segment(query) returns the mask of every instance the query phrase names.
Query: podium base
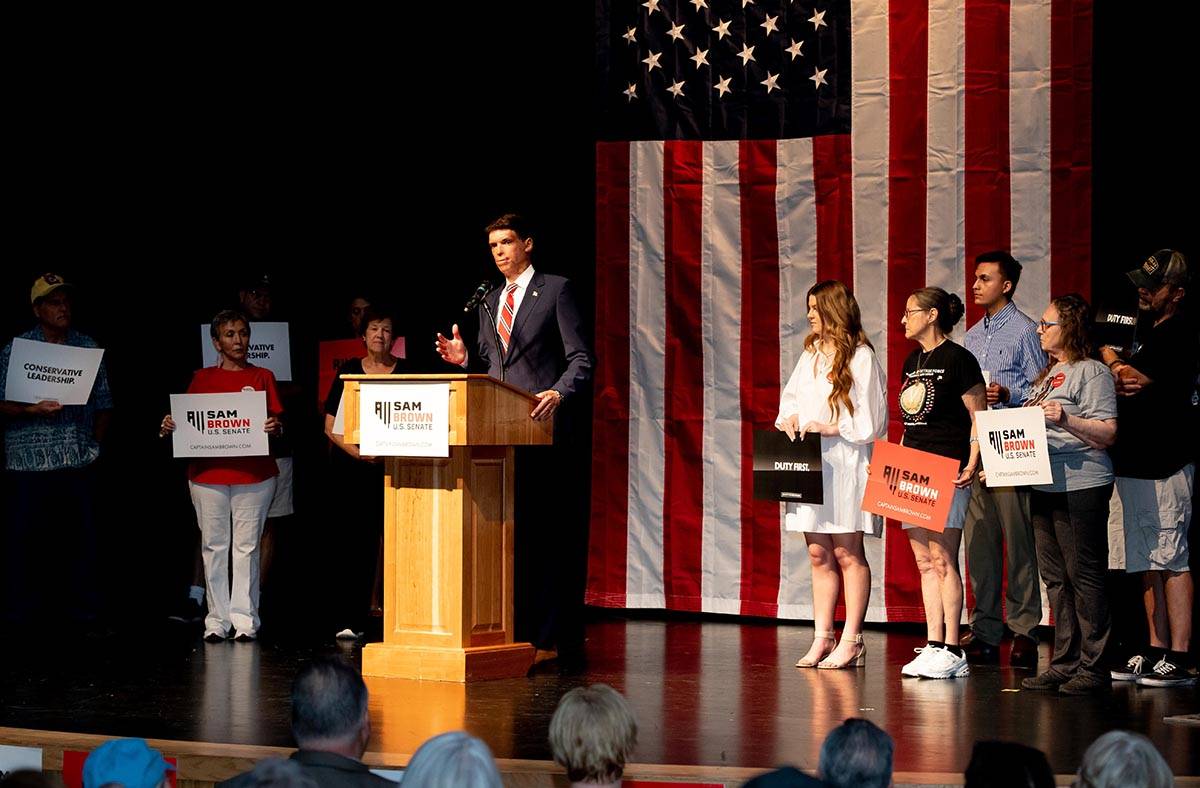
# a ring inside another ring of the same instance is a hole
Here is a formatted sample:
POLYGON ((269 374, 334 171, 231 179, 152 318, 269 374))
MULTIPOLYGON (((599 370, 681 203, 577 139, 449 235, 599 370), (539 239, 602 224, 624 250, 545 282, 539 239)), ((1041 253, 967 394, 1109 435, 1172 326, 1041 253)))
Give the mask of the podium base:
POLYGON ((516 643, 460 649, 425 647, 391 644, 385 643, 368 643, 362 651, 362 675, 367 676, 453 682, 461 683, 503 678, 524 677, 532 665, 535 651, 531 643, 516 643))

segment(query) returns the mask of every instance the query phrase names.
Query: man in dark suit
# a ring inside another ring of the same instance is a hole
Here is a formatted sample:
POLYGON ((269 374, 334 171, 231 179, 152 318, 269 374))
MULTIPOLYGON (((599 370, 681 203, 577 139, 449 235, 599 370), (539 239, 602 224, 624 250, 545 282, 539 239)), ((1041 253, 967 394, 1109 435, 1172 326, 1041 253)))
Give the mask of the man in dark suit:
MULTIPOLYGON (((383 788, 396 784, 372 773, 360 760, 367 747, 371 733, 368 711, 368 691, 359 673, 336 658, 323 658, 308 664, 295 679, 292 695, 292 732, 299 749, 289 759, 319 786, 334 788, 383 788)), ((246 772, 219 784, 219 788, 247 788, 257 783, 254 772, 246 772)))
POLYGON ((479 334, 472 354, 454 325, 450 338, 437 334, 437 351, 445 361, 459 366, 486 369, 489 375, 530 392, 539 400, 529 415, 536 420, 555 418, 555 447, 520 451, 517 460, 516 502, 517 514, 516 584, 517 638, 528 639, 538 648, 537 661, 558 655, 574 660, 582 656, 582 598, 586 559, 586 527, 570 515, 580 509, 575 476, 587 473, 564 455, 570 444, 572 402, 590 382, 593 362, 582 319, 569 279, 535 271, 532 265, 534 239, 524 218, 508 213, 487 226, 489 248, 505 283, 489 292, 479 310, 479 334))

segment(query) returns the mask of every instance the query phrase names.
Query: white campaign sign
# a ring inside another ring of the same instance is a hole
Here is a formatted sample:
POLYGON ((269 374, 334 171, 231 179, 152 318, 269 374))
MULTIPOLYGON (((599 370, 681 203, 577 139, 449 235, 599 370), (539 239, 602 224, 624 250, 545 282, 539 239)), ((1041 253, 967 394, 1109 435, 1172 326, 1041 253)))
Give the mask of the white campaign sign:
POLYGON ((985 484, 990 487, 1020 486, 1038 484, 1050 484, 1052 480, 1044 413, 1041 407, 1028 407, 980 411, 976 413, 977 432, 981 457, 986 475, 985 484))
POLYGON ((12 402, 35 403, 45 400, 53 400, 63 405, 85 405, 89 399, 104 351, 98 348, 85 348, 14 337, 5 384, 5 399, 12 402))
POLYGON ((30 747, 10 745, 0 745, 0 779, 13 772, 21 770, 29 770, 39 772, 43 770, 42 748, 36 747, 30 747))
POLYGON ((174 394, 170 396, 172 417, 176 425, 173 435, 174 457, 237 457, 269 455, 268 437, 263 428, 267 417, 266 393, 261 391, 233 393, 189 394, 174 394))
MULTIPOLYGON (((292 377, 289 330, 287 322, 251 322, 249 326, 251 331, 250 347, 247 360, 253 365, 271 370, 278 381, 291 381, 292 377)), ((218 356, 212 340, 210 324, 203 324, 200 328, 202 367, 216 366, 218 356)))
POLYGON ((363 382, 360 387, 360 453, 372 456, 449 457, 448 433, 449 424, 448 415, 449 383, 421 383, 387 384, 363 382))

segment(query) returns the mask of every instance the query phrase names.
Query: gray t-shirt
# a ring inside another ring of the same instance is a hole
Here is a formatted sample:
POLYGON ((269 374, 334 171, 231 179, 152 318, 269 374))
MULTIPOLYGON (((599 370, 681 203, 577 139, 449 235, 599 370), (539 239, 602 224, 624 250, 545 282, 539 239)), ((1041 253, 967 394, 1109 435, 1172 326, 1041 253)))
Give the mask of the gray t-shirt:
MULTIPOLYGON (((1091 358, 1072 363, 1062 362, 1055 364, 1041 381, 1033 386, 1026 407, 1052 401, 1059 402, 1066 413, 1080 418, 1104 420, 1117 418, 1117 404, 1112 374, 1104 364, 1091 358)), ((1082 440, 1061 427, 1046 423, 1053 485, 1035 485, 1034 489, 1046 492, 1067 492, 1103 486, 1114 481, 1112 466, 1106 450, 1091 448, 1082 440)))

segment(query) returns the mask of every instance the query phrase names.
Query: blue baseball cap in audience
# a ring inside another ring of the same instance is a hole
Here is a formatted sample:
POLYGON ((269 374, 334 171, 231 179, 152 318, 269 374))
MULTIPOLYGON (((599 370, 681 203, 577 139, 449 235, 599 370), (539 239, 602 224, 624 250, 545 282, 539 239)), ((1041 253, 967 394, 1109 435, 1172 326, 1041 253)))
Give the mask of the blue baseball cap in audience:
POLYGON ((143 738, 110 740, 96 749, 85 760, 82 775, 84 788, 96 788, 111 783, 118 783, 127 788, 156 788, 162 781, 167 771, 176 768, 162 758, 159 752, 149 747, 143 738))

